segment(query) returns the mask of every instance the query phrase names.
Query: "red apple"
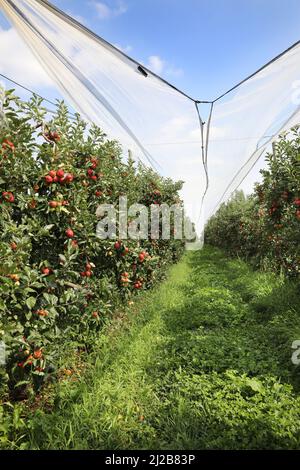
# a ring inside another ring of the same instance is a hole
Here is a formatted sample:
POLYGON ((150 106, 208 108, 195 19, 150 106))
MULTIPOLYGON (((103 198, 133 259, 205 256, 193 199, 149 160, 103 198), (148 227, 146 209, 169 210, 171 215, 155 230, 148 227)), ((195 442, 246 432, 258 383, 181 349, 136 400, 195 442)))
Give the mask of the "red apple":
POLYGON ((49 268, 48 267, 44 267, 43 269, 42 267, 42 274, 46 276, 50 275, 50 271, 51 272, 49 268))
POLYGON ((72 238, 74 237, 74 233, 72 229, 71 230, 70 228, 66 230, 65 233, 67 237, 71 239, 72 238))
POLYGON ((48 185, 49 184, 53 183, 53 179, 50 175, 46 175, 48 176, 45 176, 45 181, 48 185))

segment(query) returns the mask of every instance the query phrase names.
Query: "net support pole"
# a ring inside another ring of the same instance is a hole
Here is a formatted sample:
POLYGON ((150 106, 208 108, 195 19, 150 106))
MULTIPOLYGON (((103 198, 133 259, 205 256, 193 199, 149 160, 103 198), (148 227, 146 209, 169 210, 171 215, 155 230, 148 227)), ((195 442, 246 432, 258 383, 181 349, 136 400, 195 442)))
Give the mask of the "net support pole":
POLYGON ((203 121, 201 116, 200 109, 199 105, 204 103, 199 101, 195 101, 195 105, 198 118, 199 122, 201 138, 201 152, 202 162, 205 174, 205 187, 201 201, 199 216, 198 221, 202 217, 203 207, 205 197, 209 188, 209 180, 208 159, 208 151, 210 130, 211 122, 213 112, 214 102, 205 102, 206 104, 210 104, 210 109, 207 124, 203 121), (205 124, 206 126, 206 135, 205 132, 205 124))

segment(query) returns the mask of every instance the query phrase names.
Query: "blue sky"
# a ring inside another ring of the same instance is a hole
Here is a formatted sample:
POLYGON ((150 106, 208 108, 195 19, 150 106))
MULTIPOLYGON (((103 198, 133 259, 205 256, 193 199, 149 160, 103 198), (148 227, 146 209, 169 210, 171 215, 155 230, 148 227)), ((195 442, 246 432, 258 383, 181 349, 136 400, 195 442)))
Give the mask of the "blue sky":
MULTIPOLYGON (((210 99, 227 89, 299 39, 300 2, 296 0, 129 0, 105 0, 101 1, 85 0, 53 0, 56 5, 84 22, 90 28, 109 41, 125 49, 129 55, 146 64, 164 77, 196 98, 210 99)), ((10 28, 1 15, 0 22, 0 29, 10 28)), ((36 89, 43 92, 43 88, 37 82, 36 89)), ((4 72, 0 62, 0 71, 4 72)), ((44 92, 52 95, 48 89, 44 92)), ((3 47, 0 46, 3 58, 3 47)), ((28 78, 25 73, 24 80, 28 78)))

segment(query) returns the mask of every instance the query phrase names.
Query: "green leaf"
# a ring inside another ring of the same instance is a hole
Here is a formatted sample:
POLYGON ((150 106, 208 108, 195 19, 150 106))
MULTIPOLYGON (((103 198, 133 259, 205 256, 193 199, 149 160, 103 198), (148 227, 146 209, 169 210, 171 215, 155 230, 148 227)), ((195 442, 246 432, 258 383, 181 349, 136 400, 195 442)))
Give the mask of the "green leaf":
POLYGON ((264 390, 262 385, 261 382, 256 379, 252 378, 247 380, 247 384, 252 390, 256 392, 263 393, 263 389, 264 390))
POLYGON ((29 297, 25 302, 29 310, 32 310, 34 307, 36 303, 36 298, 32 297, 29 297))

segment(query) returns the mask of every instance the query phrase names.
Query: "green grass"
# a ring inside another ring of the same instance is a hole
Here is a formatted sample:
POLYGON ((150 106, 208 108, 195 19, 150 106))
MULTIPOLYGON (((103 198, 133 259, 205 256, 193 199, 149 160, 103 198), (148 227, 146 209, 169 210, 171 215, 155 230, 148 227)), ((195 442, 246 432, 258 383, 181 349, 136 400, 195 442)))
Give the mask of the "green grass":
POLYGON ((122 325, 102 334, 81 380, 76 382, 67 381, 60 384, 55 399, 55 405, 51 413, 36 410, 30 418, 30 430, 26 438, 28 447, 32 449, 261 449, 294 449, 300 447, 300 418, 299 371, 291 362, 291 341, 300 338, 300 311, 299 286, 271 274, 254 272, 243 262, 227 258, 222 252, 211 248, 206 248, 200 252, 191 252, 177 265, 171 269, 167 281, 142 297, 122 325))

